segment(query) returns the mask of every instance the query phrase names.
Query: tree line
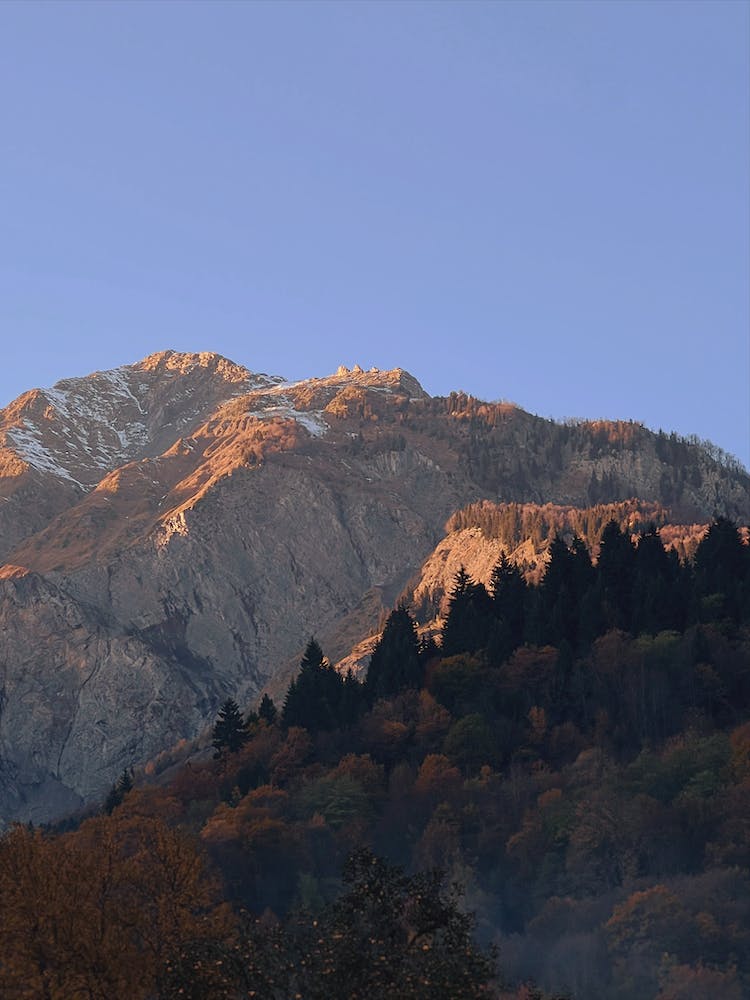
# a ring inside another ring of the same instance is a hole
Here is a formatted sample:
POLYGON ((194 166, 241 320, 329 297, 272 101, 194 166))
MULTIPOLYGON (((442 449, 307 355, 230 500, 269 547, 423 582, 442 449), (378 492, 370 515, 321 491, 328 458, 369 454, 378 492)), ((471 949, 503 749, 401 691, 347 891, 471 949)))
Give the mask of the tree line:
POLYGON ((406 607, 392 611, 363 680, 334 671, 316 640, 309 641, 297 678, 278 709, 267 696, 248 713, 229 700, 220 709, 205 756, 189 758, 156 781, 127 773, 99 814, 56 831, 16 827, 0 838, 0 993, 11 998, 145 997, 327 997, 368 995, 524 998, 573 995, 579 1000, 742 999, 750 986, 750 633, 748 551, 734 525, 718 518, 686 565, 664 551, 657 532, 647 529, 637 543, 617 526, 604 528, 597 563, 580 540, 557 540, 540 584, 531 586, 507 559, 501 559, 486 589, 463 572, 456 577, 439 644, 420 637, 406 607))

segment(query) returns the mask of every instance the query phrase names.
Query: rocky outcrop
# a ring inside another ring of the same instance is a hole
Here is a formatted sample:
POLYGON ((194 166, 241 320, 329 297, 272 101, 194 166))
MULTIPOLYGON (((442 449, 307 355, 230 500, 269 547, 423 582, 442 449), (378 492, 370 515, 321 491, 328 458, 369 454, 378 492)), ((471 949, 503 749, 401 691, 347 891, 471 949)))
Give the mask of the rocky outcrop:
POLYGON ((152 355, 135 365, 58 382, 52 389, 31 389, 0 412, 0 557, 4 556, 24 538, 44 528, 58 514, 76 504, 104 475, 128 462, 159 454, 166 450, 189 428, 212 413, 220 403, 249 390, 277 384, 281 379, 253 374, 214 353, 188 354, 166 351, 152 355))
MULTIPOLYGON (((423 562, 419 570, 388 607, 403 603, 414 617, 421 638, 433 637, 439 642, 455 581, 460 569, 490 590, 492 574, 503 554, 521 570, 528 582, 538 584, 544 573, 552 540, 558 534, 570 545, 576 535, 583 537, 595 561, 602 530, 611 518, 637 542, 639 534, 652 524, 657 527, 666 548, 675 550, 681 559, 691 557, 708 527, 707 523, 671 523, 669 510, 657 504, 632 500, 589 508, 575 508, 561 505, 499 504, 483 501, 456 512, 448 521, 446 533, 423 562)), ((363 627, 343 654, 333 645, 335 668, 344 673, 350 669, 358 677, 365 675, 380 632, 367 633, 363 627)), ((273 696, 280 691, 277 678, 267 687, 273 696)), ((746 542, 750 544, 750 530, 743 526, 741 532, 746 542)))
POLYGON ((674 549, 682 560, 691 557, 708 527, 708 523, 673 523, 670 510, 657 504, 632 500, 589 508, 576 508, 559 505, 511 504, 495 504, 485 501, 455 513, 447 525, 448 531, 423 563, 417 576, 401 596, 415 615, 420 626, 431 632, 439 631, 448 609, 450 593, 459 570, 464 569, 474 581, 490 587, 492 572, 504 553, 519 568, 529 582, 537 584, 545 573, 551 541, 558 535, 570 545, 575 536, 582 538, 596 561, 602 531, 609 520, 615 520, 637 545, 638 536, 650 525, 657 527, 666 549, 674 549))
POLYGON ((99 608, 73 599, 66 591, 33 573, 2 581, 0 592, 0 788, 5 816, 42 821, 99 793, 112 781, 112 774, 157 752, 165 744, 179 740, 187 724, 197 728, 217 696, 211 674, 195 659, 175 658, 166 648, 158 651, 134 633, 129 633, 99 608))
MULTIPOLYGON (((619 431, 564 429, 506 405, 431 399, 408 372, 340 368, 334 375, 294 383, 255 374, 214 354, 185 355, 164 351, 133 365, 26 394, 0 414, 0 511, 5 563, 0 572, 0 818, 45 819, 80 801, 101 796, 121 770, 204 728, 228 694, 250 704, 266 683, 281 694, 288 668, 313 632, 324 640, 328 654, 337 659, 368 633, 442 537, 448 515, 481 497, 579 501, 591 487, 659 499, 657 483, 681 481, 687 504, 700 508, 704 492, 731 512, 748 504, 748 477, 742 470, 727 468, 693 445, 694 470, 688 480, 650 432, 638 428, 636 442, 619 431), (561 446, 553 463, 544 457, 555 442, 561 446), (608 481, 603 469, 618 469, 608 481)), ((446 555, 443 576, 453 565, 446 555)))

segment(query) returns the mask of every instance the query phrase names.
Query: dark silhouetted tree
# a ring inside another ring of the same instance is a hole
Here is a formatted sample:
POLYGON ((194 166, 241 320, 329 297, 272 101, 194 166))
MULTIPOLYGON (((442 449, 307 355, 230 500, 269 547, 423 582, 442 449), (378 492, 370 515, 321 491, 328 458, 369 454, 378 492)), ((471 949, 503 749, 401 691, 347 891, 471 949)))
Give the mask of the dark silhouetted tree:
POLYGON ((387 698, 406 688, 418 688, 422 680, 422 667, 419 651, 419 645, 415 624, 405 607, 399 607, 391 612, 387 620, 381 637, 372 655, 365 684, 366 691, 371 701, 380 698, 387 698))
POLYGON ((632 598, 635 570, 635 550, 628 534, 622 530, 613 518, 605 526, 602 535, 597 566, 597 577, 603 598, 605 618, 608 625, 629 630, 631 622, 632 598))
POLYGON ((492 571, 490 589, 496 621, 490 646, 491 660, 503 661, 523 642, 525 623, 525 606, 527 595, 527 587, 523 575, 516 565, 510 562, 503 550, 500 560, 492 571))
POLYGON ((314 916, 299 911, 280 923, 248 921, 238 942, 219 945, 209 941, 182 948, 179 960, 170 966, 161 995, 166 1000, 179 997, 216 996, 304 997, 308 1000, 368 1000, 375 997, 397 997, 401 1000, 426 1000, 439 997, 475 1000, 491 995, 491 985, 497 972, 494 952, 482 952, 473 941, 473 918, 460 910, 455 889, 446 888, 444 874, 435 871, 408 876, 363 848, 350 857, 344 869, 344 894, 314 916))
POLYGON ((442 651, 445 656, 455 655, 462 652, 475 652, 488 646, 494 622, 494 613, 493 604, 483 584, 474 582, 462 565, 455 577, 450 597, 448 613, 442 633, 442 651))
POLYGON ((107 814, 111 814, 115 808, 123 802, 127 794, 133 787, 133 770, 132 769, 124 769, 118 779, 113 785, 105 800, 104 808, 107 814))
POLYGON ((748 578, 750 574, 750 549, 743 544, 735 524, 727 518, 717 517, 697 547, 693 562, 697 597, 703 601, 703 617, 724 616, 738 620, 743 610, 748 610, 748 578))
POLYGON ((258 715, 259 719, 263 720, 270 725, 274 723, 277 717, 277 710, 274 703, 267 693, 264 693, 258 709, 258 715))
POLYGON ((212 732, 212 744, 215 750, 214 759, 223 759, 228 754, 237 752, 249 740, 248 724, 243 720, 239 707, 233 699, 229 698, 222 705, 212 732))
POLYGON ((304 728, 311 732, 326 731, 347 724, 352 700, 352 690, 347 691, 345 679, 340 675, 323 655, 321 648, 313 637, 308 644, 297 676, 289 687, 282 711, 282 724, 287 728, 295 726, 304 728))
POLYGON ((676 553, 672 554, 667 553, 656 526, 650 523, 638 543, 635 553, 635 562, 631 612, 631 629, 636 634, 645 632, 654 634, 662 630, 679 628, 684 626, 687 597, 681 586, 682 573, 676 553))
POLYGON ((579 640, 579 627, 583 598, 587 591, 592 586, 593 574, 590 557, 584 543, 577 536, 570 549, 560 535, 556 535, 549 546, 549 559, 545 573, 536 595, 537 612, 536 619, 536 635, 532 637, 538 643, 556 643, 565 640, 575 649, 579 640))

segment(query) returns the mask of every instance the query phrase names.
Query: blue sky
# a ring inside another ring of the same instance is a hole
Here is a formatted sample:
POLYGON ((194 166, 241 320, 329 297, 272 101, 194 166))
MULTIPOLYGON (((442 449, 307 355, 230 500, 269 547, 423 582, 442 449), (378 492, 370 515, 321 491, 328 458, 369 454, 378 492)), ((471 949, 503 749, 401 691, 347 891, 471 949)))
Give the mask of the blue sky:
POLYGON ((12 3, 0 3, 0 405, 31 386, 132 361, 159 349, 216 350, 253 369, 298 377, 327 374, 339 364, 408 368, 433 395, 460 388, 486 399, 507 398, 542 416, 624 417, 712 440, 750 465, 749 6, 741 2, 441 3, 12 3))

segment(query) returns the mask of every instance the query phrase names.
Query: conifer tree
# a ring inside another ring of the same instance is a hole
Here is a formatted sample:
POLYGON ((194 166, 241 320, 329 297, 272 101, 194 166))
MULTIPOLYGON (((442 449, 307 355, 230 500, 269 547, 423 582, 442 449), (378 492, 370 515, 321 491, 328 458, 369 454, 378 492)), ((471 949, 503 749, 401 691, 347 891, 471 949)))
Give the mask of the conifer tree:
POLYGON ((575 646, 577 639, 578 610, 576 600, 577 557, 558 533, 549 545, 549 558, 544 576, 536 592, 537 610, 536 624, 538 633, 531 637, 536 643, 556 643, 564 639, 575 646))
POLYGON ((298 726, 313 732, 332 729, 341 723, 344 712, 344 680, 324 656, 321 648, 315 639, 311 637, 300 665, 300 671, 288 690, 282 712, 282 723, 285 727, 298 726))
POLYGON ((419 652, 419 642, 414 622, 405 607, 401 606, 392 611, 387 619, 383 633, 372 655, 366 681, 366 690, 370 700, 389 697, 406 688, 416 688, 421 685, 423 672, 419 652))
POLYGON ((274 723, 277 717, 277 710, 273 701, 266 692, 263 694, 258 710, 258 717, 270 725, 274 723))
POLYGON ((345 726, 354 724, 362 713, 366 706, 364 685, 357 680, 350 668, 344 678, 341 702, 339 724, 345 726))
POLYGON ((662 630, 679 628, 685 619, 682 606, 685 602, 680 590, 681 570, 676 556, 670 557, 665 548, 655 525, 650 523, 645 533, 640 537, 635 554, 635 568, 632 599, 632 631, 636 634, 644 632, 656 633, 662 630))
POLYGON ((743 607, 747 608, 750 588, 750 549, 743 544, 736 526, 732 521, 724 517, 716 517, 698 546, 693 560, 696 590, 698 598, 713 598, 721 603, 717 613, 739 620, 743 607))
POLYGON ((527 637, 533 644, 568 642, 574 649, 597 634, 600 616, 598 609, 599 601, 595 586, 596 578, 589 551, 584 541, 576 533, 570 548, 558 532, 550 543, 546 571, 539 586, 530 590, 526 625, 527 637))
POLYGON ((483 584, 474 582, 462 565, 454 578, 454 584, 450 597, 448 613, 442 634, 442 655, 450 656, 463 652, 474 652, 487 647, 491 635, 494 618, 492 602, 483 584))
POLYGON ((632 594, 635 571, 635 550, 628 534, 622 531, 615 520, 611 519, 603 529, 597 566, 597 578, 603 595, 607 620, 609 625, 628 630, 631 624, 632 594))
POLYGON ((221 759, 230 753, 234 753, 241 749, 249 738, 248 725, 243 719, 238 705, 229 697, 222 706, 212 732, 212 744, 215 750, 214 759, 221 759))
POLYGON ((526 581, 517 566, 510 561, 503 549, 499 563, 492 570, 490 585, 490 593, 493 602, 495 615, 501 626, 501 631, 496 631, 496 658, 505 659, 523 640, 525 621, 525 606, 527 591, 526 581))
POLYGON ((117 781, 114 783, 107 796, 104 807, 107 814, 111 814, 115 808, 123 802, 126 795, 133 787, 133 770, 125 768, 122 772, 117 781))

